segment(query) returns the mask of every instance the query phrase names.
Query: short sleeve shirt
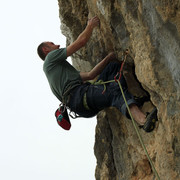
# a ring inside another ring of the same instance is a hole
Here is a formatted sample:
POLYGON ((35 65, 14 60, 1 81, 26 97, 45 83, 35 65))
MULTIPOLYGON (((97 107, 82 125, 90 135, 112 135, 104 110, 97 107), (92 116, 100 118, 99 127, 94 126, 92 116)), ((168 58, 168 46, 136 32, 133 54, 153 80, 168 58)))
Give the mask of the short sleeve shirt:
POLYGON ((79 85, 82 83, 82 80, 78 71, 67 61, 66 62, 67 57, 67 53, 66 48, 62 48, 60 49, 54 50, 49 53, 48 54, 45 59, 43 67, 44 72, 45 72, 47 78, 51 89, 54 95, 62 102, 66 101, 67 99, 67 95, 69 94, 70 90, 79 85))

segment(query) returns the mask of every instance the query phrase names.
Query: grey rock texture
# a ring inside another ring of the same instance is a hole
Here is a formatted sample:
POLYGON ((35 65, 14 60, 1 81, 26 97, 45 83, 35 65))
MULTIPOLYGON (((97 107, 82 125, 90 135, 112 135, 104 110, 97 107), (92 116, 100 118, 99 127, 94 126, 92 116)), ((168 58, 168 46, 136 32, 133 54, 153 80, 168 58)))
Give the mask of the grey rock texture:
MULTIPOLYGON (((128 82, 129 90, 133 95, 138 96, 149 94, 152 100, 144 104, 142 108, 143 112, 150 111, 155 106, 157 107, 159 120, 155 130, 151 133, 146 133, 140 129, 140 131, 148 151, 158 172, 161 179, 166 180, 180 180, 180 82, 180 0, 98 0, 58 0, 61 23, 61 31, 67 38, 67 45, 74 41, 86 26, 87 19, 97 15, 100 19, 100 27, 95 29, 91 39, 86 46, 79 51, 72 57, 75 67, 80 70, 87 71, 97 64, 109 51, 115 51, 120 61, 124 49, 129 48, 129 53, 126 65, 124 69, 124 74, 128 82)), ((155 176, 142 148, 131 121, 122 116, 121 113, 114 108, 109 108, 99 113, 97 117, 97 124, 94 150, 97 161, 97 165, 95 175, 97 180, 153 180, 155 176)))

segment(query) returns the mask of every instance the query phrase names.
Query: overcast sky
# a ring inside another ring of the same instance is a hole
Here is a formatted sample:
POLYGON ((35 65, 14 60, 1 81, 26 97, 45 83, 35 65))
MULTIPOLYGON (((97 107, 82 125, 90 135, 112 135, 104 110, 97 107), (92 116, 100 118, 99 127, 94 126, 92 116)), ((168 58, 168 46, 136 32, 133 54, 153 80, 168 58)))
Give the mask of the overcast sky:
POLYGON ((43 41, 53 41, 61 45, 61 47, 65 47, 65 37, 62 36, 60 29, 60 23, 57 0, 34 0, 28 1, 20 0, 13 1, 5 1, 1 2, 0 11, 0 20, 1 24, 0 35, 1 64, 0 69, 0 80, 1 84, 0 93, 0 120, 1 124, 0 129, 0 179, 5 180, 76 180, 94 180, 96 162, 93 149, 94 145, 96 119, 80 119, 72 120, 72 127, 70 131, 65 131, 58 126, 55 119, 54 112, 58 108, 59 102, 53 94, 52 94, 42 68, 43 63, 36 54, 36 47, 43 41))

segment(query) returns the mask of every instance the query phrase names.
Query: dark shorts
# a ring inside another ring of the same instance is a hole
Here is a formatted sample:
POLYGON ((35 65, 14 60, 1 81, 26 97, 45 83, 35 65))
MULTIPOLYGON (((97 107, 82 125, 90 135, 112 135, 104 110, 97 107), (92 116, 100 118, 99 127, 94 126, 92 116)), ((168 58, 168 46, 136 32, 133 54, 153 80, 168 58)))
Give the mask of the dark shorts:
MULTIPOLYGON (((83 117, 90 117, 95 116, 98 112, 107 107, 114 107, 118 108, 123 115, 127 116, 127 112, 126 105, 125 103, 118 84, 119 83, 113 82, 111 83, 106 84, 106 90, 104 94, 102 94, 102 93, 104 89, 104 85, 95 85, 88 83, 87 83, 80 85, 73 90, 72 90, 69 104, 68 105, 72 111, 83 117), (90 110, 88 110, 84 107, 83 102, 83 97, 85 92, 86 92, 87 98, 87 103, 90 110)), ((109 63, 100 75, 97 81, 100 80, 106 81, 111 80, 113 80, 115 75, 119 72, 120 67, 120 63, 109 63)), ((123 76, 122 75, 120 82, 127 101, 128 105, 133 104, 137 104, 133 97, 128 91, 127 85, 125 80, 123 76)))

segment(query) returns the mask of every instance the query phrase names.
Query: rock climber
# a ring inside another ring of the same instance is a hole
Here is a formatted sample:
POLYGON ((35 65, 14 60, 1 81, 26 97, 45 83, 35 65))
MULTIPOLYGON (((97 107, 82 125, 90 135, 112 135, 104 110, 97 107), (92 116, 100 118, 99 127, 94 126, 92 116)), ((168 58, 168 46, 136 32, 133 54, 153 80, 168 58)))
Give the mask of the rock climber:
MULTIPOLYGON (((118 108, 123 115, 129 117, 126 106, 123 99, 121 92, 119 88, 118 83, 113 82, 106 85, 106 90, 103 94, 102 92, 104 89, 104 85, 99 84, 99 85, 89 83, 88 81, 93 79, 99 75, 98 80, 104 80, 102 81, 112 80, 119 70, 120 68, 120 63, 114 62, 115 56, 113 52, 110 53, 89 72, 79 72, 70 64, 65 60, 70 56, 81 48, 87 43, 90 38, 94 28, 99 26, 99 18, 96 16, 88 20, 86 28, 84 30, 78 37, 75 41, 66 48, 60 48, 60 45, 56 45, 52 42, 49 41, 43 42, 38 46, 37 51, 40 58, 44 61, 43 68, 49 83, 51 89, 54 95, 62 102, 74 112, 83 117, 91 117, 96 115, 100 111, 105 108, 110 106, 118 108)), ((154 129, 157 118, 157 109, 155 108, 147 115, 142 112, 138 106, 138 104, 131 94, 128 91, 127 85, 125 80, 122 75, 120 82, 123 88, 123 90, 133 118, 146 132, 150 132, 154 129)))

